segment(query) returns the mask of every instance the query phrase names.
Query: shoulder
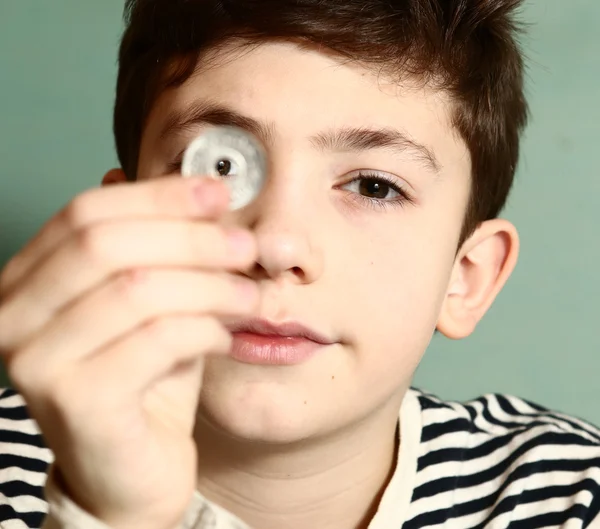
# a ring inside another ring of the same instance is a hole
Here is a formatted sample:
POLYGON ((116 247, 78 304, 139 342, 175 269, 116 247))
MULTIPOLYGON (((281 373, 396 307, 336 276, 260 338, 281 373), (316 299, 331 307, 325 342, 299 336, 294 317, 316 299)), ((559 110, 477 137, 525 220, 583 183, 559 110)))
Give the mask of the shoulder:
POLYGON ((0 526, 4 522, 21 521, 28 527, 40 527, 47 508, 43 488, 45 484, 48 466, 53 461, 52 453, 46 446, 37 424, 29 415, 26 404, 23 399, 14 389, 0 388, 0 526))
POLYGON ((547 440, 560 439, 571 439, 587 445, 600 447, 600 428, 584 420, 549 409, 519 397, 501 394, 487 394, 469 401, 444 401, 431 394, 416 390, 424 420, 424 427, 428 427, 432 438, 450 431, 461 431, 466 430, 473 433, 486 434, 493 437, 514 435, 530 432, 547 440))
MULTIPOLYGON (((494 518, 499 524, 508 520, 520 521, 529 527, 562 526, 572 519, 582 521, 577 527, 588 527, 591 522, 600 523, 600 429, 587 421, 552 410, 518 397, 500 394, 488 394, 466 402, 445 401, 425 392, 414 390, 421 406, 422 426, 422 448, 419 465, 423 478, 424 493, 451 489, 467 503, 478 498, 482 522, 488 523, 494 518), (444 478, 449 464, 453 467, 452 479, 444 478)), ((453 511, 460 511, 460 503, 453 511)))

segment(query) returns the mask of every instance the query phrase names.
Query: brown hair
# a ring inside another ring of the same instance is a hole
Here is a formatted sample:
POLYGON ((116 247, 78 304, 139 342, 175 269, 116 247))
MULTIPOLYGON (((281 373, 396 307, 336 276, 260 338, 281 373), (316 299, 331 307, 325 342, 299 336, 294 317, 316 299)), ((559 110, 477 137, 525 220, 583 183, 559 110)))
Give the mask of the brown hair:
POLYGON ((348 60, 356 61, 398 79, 410 75, 450 94, 455 103, 453 124, 469 149, 472 160, 472 188, 460 242, 460 246, 481 222, 497 217, 504 206, 511 188, 519 155, 519 138, 527 119, 527 107, 523 91, 523 59, 516 40, 517 30, 514 14, 522 0, 127 0, 125 8, 126 29, 121 43, 114 122, 114 131, 119 159, 130 180, 135 180, 142 132, 151 108, 161 91, 181 85, 194 71, 201 53, 233 39, 253 43, 276 39, 286 39, 324 46, 348 60))

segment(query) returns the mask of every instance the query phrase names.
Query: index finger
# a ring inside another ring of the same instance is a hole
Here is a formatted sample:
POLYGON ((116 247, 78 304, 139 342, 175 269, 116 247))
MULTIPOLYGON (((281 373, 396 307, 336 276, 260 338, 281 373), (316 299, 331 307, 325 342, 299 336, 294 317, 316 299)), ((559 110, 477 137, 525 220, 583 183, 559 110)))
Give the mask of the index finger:
POLYGON ((114 221, 120 218, 176 218, 217 219, 228 210, 229 192, 226 184, 211 178, 183 178, 179 175, 146 181, 126 182, 88 190, 75 197, 69 204, 53 217, 25 247, 9 262, 0 276, 0 299, 6 297, 15 285, 62 242, 70 234, 87 226, 108 220, 114 221))

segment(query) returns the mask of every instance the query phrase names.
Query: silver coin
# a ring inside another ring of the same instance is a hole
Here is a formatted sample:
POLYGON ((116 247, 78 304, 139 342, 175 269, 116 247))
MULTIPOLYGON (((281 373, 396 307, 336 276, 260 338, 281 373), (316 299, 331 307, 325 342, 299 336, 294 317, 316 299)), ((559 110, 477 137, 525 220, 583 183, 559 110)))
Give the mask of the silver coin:
POLYGON ((247 132, 236 127, 221 126, 209 129, 193 141, 187 148, 182 161, 182 173, 183 177, 206 176, 223 180, 230 189, 230 210, 243 208, 256 198, 263 186, 267 175, 267 161, 266 154, 260 142, 247 132))

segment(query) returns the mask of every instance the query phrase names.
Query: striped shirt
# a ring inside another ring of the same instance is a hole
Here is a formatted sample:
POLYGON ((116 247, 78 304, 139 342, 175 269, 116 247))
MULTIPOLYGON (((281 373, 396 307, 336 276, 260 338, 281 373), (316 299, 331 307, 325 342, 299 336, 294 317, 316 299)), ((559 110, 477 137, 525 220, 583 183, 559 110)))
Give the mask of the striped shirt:
MULTIPOLYGON (((534 529, 539 528, 600 529, 600 430, 582 420, 549 410, 514 396, 490 394, 468 402, 449 402, 412 388, 405 397, 400 414, 401 441, 396 468, 368 529, 409 529, 432 528, 465 529, 534 529)), ((12 389, 0 389, 0 529, 105 529, 104 525, 81 510, 61 493, 53 478, 53 454, 45 446, 36 423, 30 418, 22 398, 12 389)), ((229 513, 205 499, 196 492, 180 528, 191 529, 243 529, 247 526, 229 513)))

